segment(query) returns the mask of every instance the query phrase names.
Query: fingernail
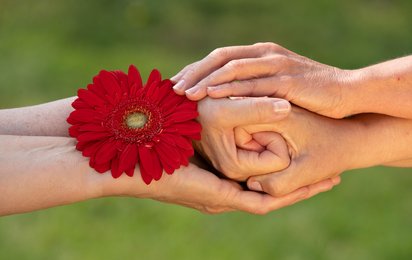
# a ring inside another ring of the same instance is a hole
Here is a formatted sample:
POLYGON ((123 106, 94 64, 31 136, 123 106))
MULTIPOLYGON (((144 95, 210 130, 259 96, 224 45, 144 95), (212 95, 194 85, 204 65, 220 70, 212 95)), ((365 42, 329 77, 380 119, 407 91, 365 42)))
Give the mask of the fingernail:
POLYGON ((173 87, 174 90, 182 90, 184 88, 185 82, 184 80, 180 80, 180 81, 176 83, 173 87))
POLYGON ((250 182, 248 185, 248 186, 250 190, 259 191, 263 191, 263 189, 260 183, 255 181, 254 182, 250 182))
POLYGON ((274 102, 274 111, 278 113, 286 113, 290 111, 291 107, 289 102, 285 100, 282 100, 274 102))
POLYGON ((184 92, 187 94, 192 95, 196 94, 199 90, 199 87, 198 89, 195 85, 195 87, 188 89, 184 92))
POLYGON ((177 77, 178 79, 178 74, 174 76, 169 79, 173 82, 176 82, 177 77))

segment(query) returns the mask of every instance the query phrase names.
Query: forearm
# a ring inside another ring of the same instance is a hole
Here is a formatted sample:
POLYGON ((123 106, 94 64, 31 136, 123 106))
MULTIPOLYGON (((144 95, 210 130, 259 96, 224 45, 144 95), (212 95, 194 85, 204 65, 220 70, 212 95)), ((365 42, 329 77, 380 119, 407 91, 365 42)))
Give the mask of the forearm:
POLYGON ((358 132, 352 134, 357 136, 353 138, 354 143, 352 154, 353 154, 350 168, 364 168, 377 165, 382 165, 404 167, 412 167, 412 120, 404 119, 381 115, 368 114, 366 115, 361 115, 348 119, 346 119, 357 125, 358 132))
POLYGON ((75 97, 70 97, 72 98, 63 99, 43 104, 27 107, 8 109, 4 109, 0 110, 0 135, 15 135, 38 136, 68 136, 68 128, 69 126, 66 120, 72 110, 71 103, 74 101, 75 97))
POLYGON ((113 180, 109 174, 98 174, 88 166, 88 160, 82 156, 80 152, 76 151, 73 139, 61 137, 32 137, 6 136, 2 135, 0 139, 0 215, 6 215, 20 213, 62 205, 113 194, 113 190, 109 188, 113 180))
POLYGON ((350 104, 349 108, 352 110, 347 114, 372 113, 379 113, 399 117, 412 119, 412 55, 406 57, 400 58, 357 70, 352 72, 352 79, 350 83, 343 93, 346 93, 345 103, 350 104))

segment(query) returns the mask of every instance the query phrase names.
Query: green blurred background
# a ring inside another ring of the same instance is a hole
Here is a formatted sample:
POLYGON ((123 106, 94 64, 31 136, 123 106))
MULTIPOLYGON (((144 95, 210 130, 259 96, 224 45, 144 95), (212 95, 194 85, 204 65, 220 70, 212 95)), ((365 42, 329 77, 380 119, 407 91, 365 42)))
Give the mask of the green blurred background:
MULTIPOLYGON (((101 68, 126 70, 130 63, 136 64, 146 77, 153 67, 157 67, 167 77, 171 76, 185 65, 201 58, 215 48, 228 45, 249 44, 260 41, 276 42, 298 53, 322 62, 344 68, 355 68, 412 53, 412 1, 358 0, 335 1, 323 0, 301 1, 239 0, 185 1, 127 0, 69 0, 63 1, 41 0, 34 1, 0 0, 0 108, 29 105, 72 96, 78 87, 84 87, 101 68)), ((263 216, 234 213, 215 216, 203 215, 192 210, 156 202, 127 198, 100 199, 28 214, 0 218, 0 259, 412 259, 412 169, 374 168, 344 174, 342 184, 331 191, 294 206, 263 216)))

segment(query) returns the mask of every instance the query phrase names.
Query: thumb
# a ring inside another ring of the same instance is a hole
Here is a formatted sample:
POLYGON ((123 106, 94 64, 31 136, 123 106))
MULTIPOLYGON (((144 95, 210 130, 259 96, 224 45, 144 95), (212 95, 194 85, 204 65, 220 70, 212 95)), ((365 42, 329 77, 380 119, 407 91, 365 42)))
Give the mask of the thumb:
POLYGON ((302 177, 303 173, 299 173, 293 170, 293 163, 288 168, 282 171, 277 172, 264 175, 256 176, 252 177, 248 179, 247 184, 248 188, 255 191, 262 191, 276 197, 285 195, 299 188, 312 184, 302 177))
POLYGON ((238 159, 240 167, 248 172, 248 176, 247 177, 251 176, 264 174, 269 172, 273 172, 285 169, 289 165, 290 161, 289 153, 288 148, 285 141, 282 136, 277 133, 271 132, 260 132, 252 135, 254 140, 260 145, 266 148, 260 152, 244 150, 238 148, 238 159))

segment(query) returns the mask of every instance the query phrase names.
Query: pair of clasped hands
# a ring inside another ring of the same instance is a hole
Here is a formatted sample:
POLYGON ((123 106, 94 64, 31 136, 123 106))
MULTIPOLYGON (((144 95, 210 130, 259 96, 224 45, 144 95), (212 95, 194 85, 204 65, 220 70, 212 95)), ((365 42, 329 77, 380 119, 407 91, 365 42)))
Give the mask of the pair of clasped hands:
POLYGON ((253 45, 219 48, 201 60, 189 65, 172 78, 175 92, 192 100, 198 100, 199 120, 203 128, 201 141, 194 144, 197 152, 214 166, 220 174, 212 174, 205 165, 195 161, 147 188, 152 195, 153 190, 162 192, 148 197, 192 207, 207 213, 217 213, 235 210, 240 210, 256 214, 263 214, 295 203, 331 189, 340 182, 340 174, 347 170, 382 165, 400 167, 412 167, 412 109, 410 100, 412 96, 412 55, 355 70, 345 70, 319 63, 290 51, 274 43, 258 43, 253 45))
POLYGON ((187 66, 171 79, 175 84, 174 89, 177 94, 185 95, 192 100, 198 100, 199 120, 203 127, 201 141, 194 144, 197 151, 224 176, 220 178, 193 164, 177 173, 198 181, 188 182, 192 191, 198 184, 202 194, 192 196, 203 196, 205 203, 191 205, 205 213, 217 213, 234 210, 241 210, 256 214, 263 214, 295 203, 330 189, 341 181, 339 175, 346 168, 339 163, 343 154, 341 142, 347 127, 343 127, 344 123, 334 119, 342 116, 336 109, 339 96, 335 96, 330 92, 338 89, 339 80, 336 69, 310 60, 272 43, 260 43, 250 46, 227 47, 215 50, 203 59, 187 66), (246 182, 247 188, 243 187, 238 182, 246 182))

